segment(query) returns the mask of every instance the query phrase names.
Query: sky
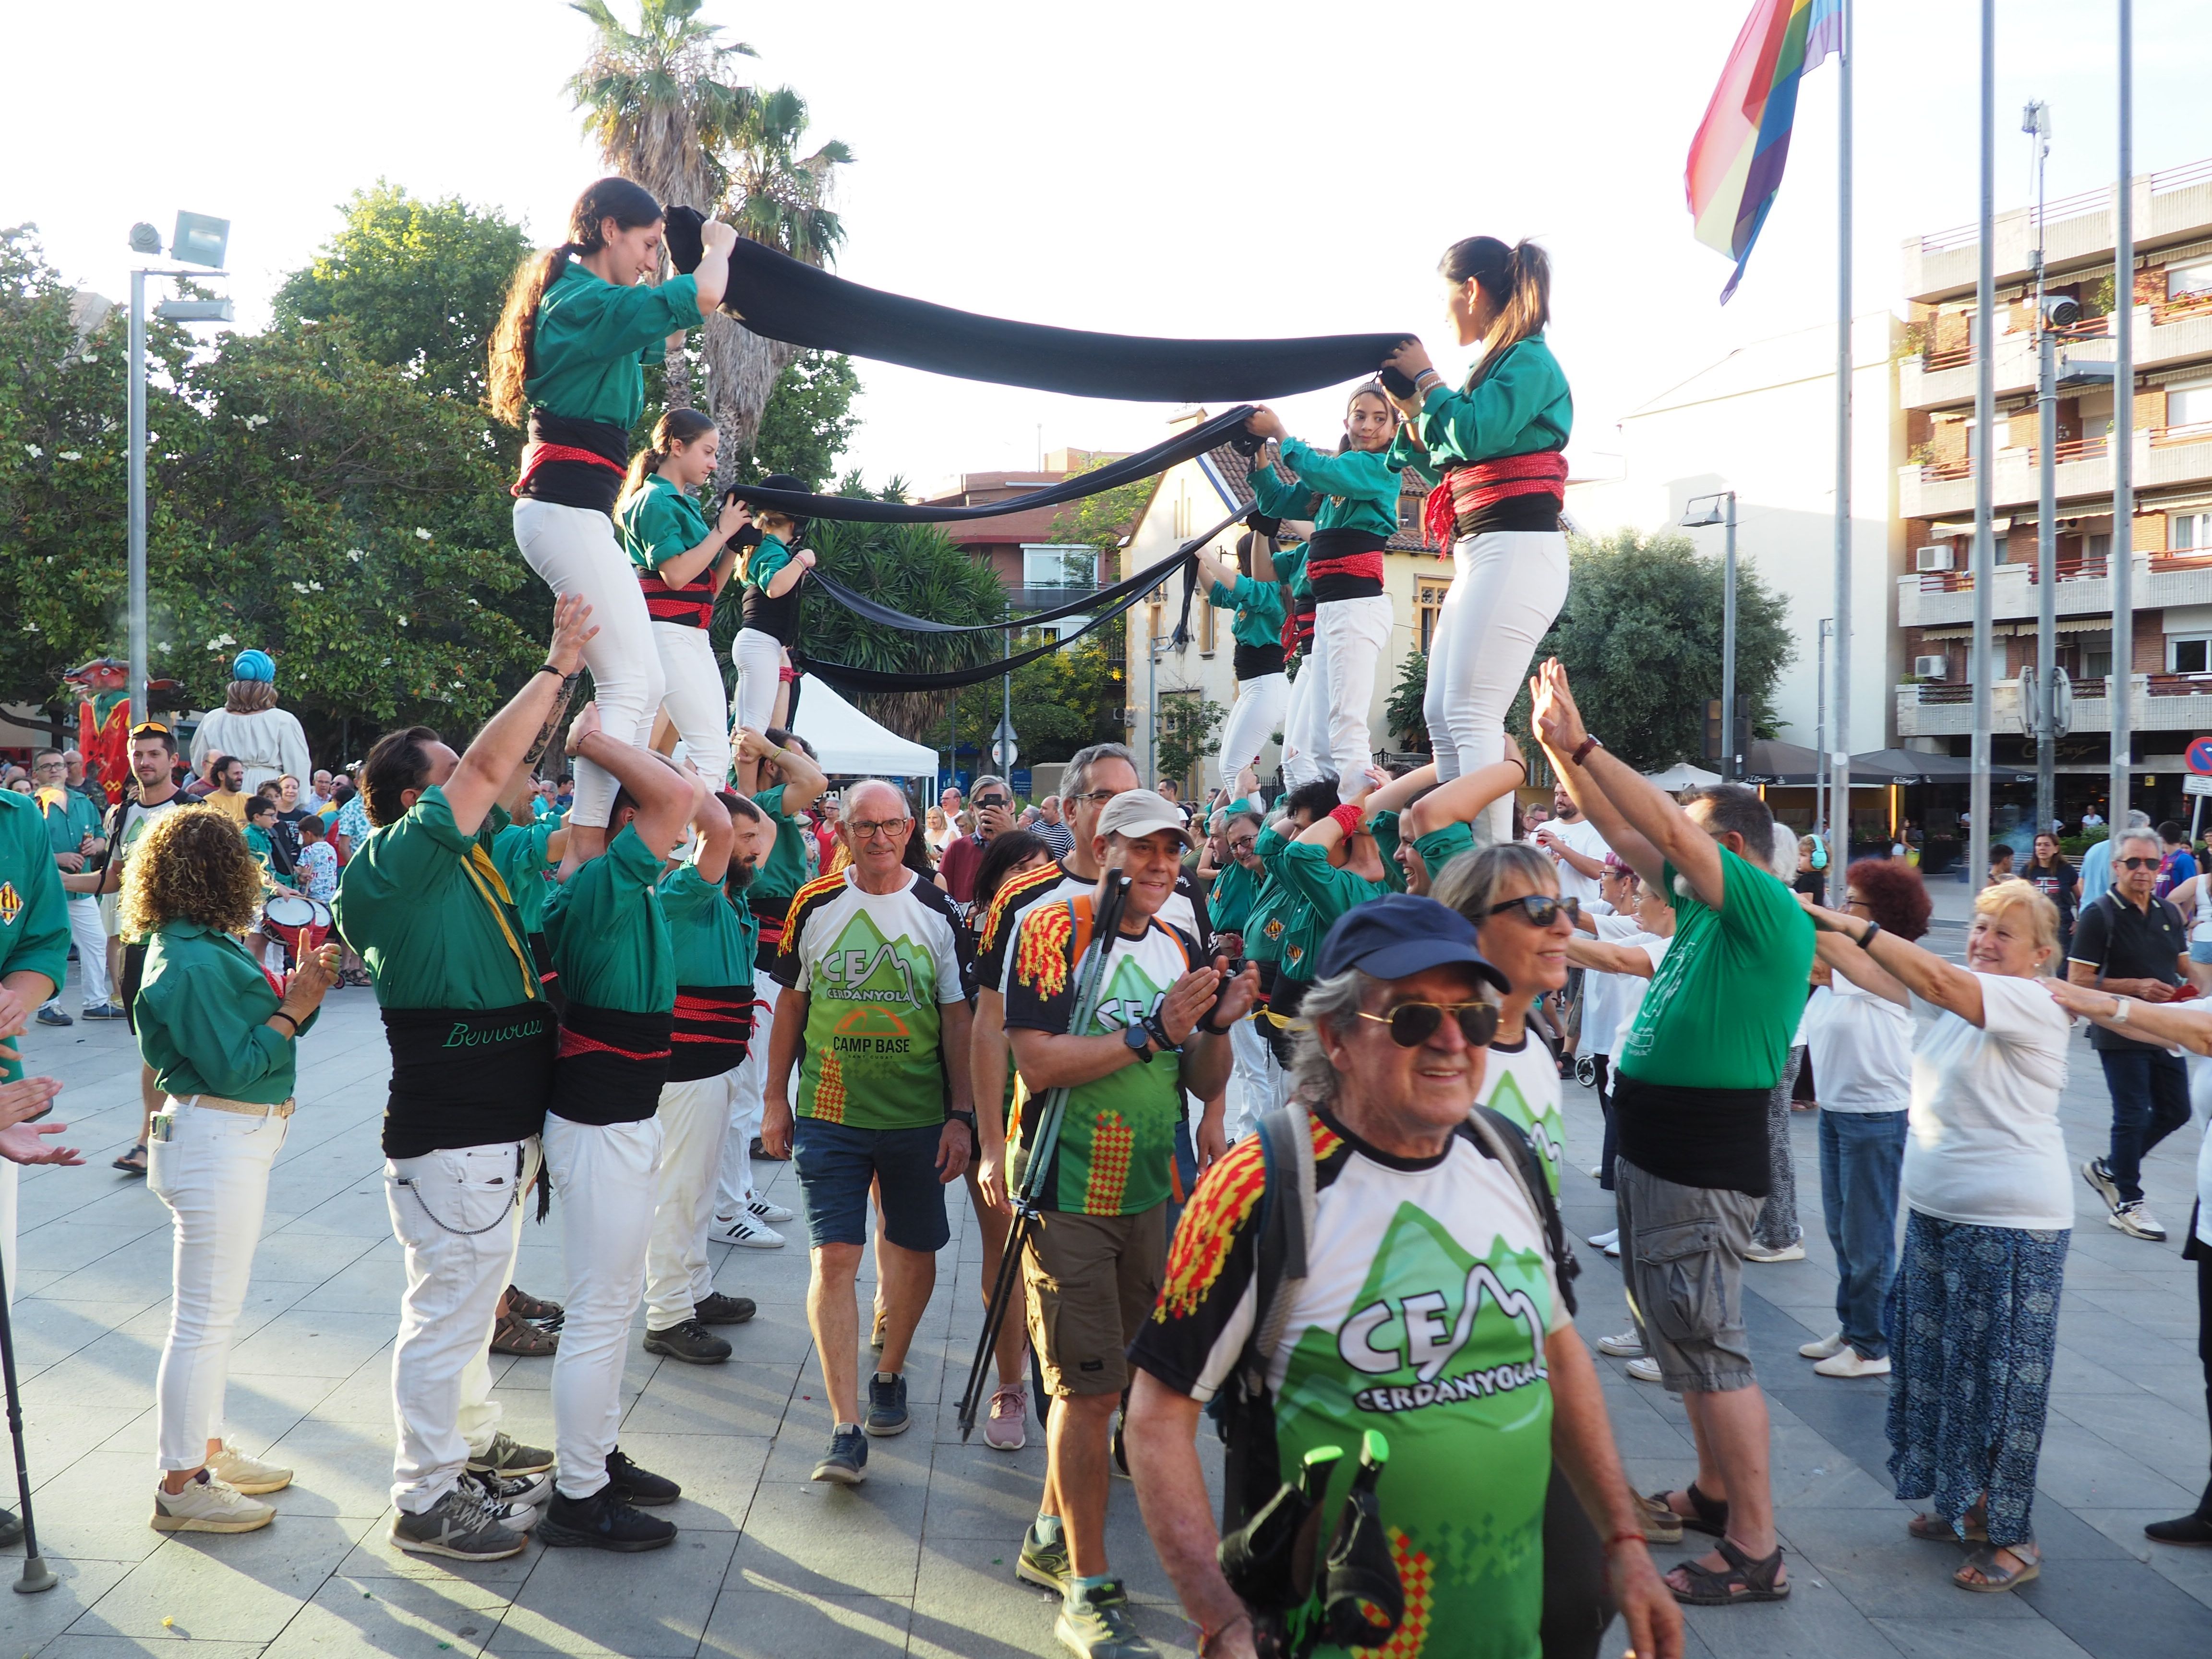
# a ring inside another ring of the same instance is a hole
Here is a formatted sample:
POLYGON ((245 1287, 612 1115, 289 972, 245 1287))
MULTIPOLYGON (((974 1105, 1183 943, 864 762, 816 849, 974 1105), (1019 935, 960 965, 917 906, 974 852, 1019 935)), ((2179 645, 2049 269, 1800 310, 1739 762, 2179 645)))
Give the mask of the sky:
MULTIPOLYGON (((1833 60, 1805 79, 1786 180, 1737 295, 1719 306, 1729 262, 1694 241, 1680 182, 1685 154, 1750 0, 1584 0, 1575 7, 1471 8, 1460 0, 1403 0, 1379 14, 1291 1, 1269 8, 1133 0, 1100 9, 961 0, 754 8, 708 0, 705 15, 760 52, 749 73, 808 98, 814 138, 852 146, 836 200, 850 234, 835 269, 854 280, 982 313, 1115 332, 1261 337, 1398 329, 1423 334, 1448 374, 1467 361, 1443 330, 1436 260, 1449 241, 1474 233, 1540 240, 1554 261, 1553 341, 1576 390, 1577 471, 1605 468, 1621 416, 1741 344, 1832 319, 1836 302, 1837 72, 1833 60)), ((0 223, 37 223, 52 260, 78 283, 123 298, 134 220, 168 230, 179 208, 231 218, 230 283, 241 327, 265 322, 269 295, 337 228, 338 204, 377 179, 505 210, 550 246, 579 189, 600 172, 562 85, 588 50, 590 24, 557 0, 382 0, 372 9, 246 0, 111 0, 94 36, 66 7, 14 9, 0 31, 10 62, 44 65, 0 106, 0 223)), ((1899 243, 1974 219, 1978 203, 1977 8, 1869 0, 1857 14, 1855 310, 1901 309, 1899 243)), ((1164 436, 1170 407, 1076 399, 861 362, 860 428, 848 458, 874 480, 1035 466, 1041 449, 1143 447, 1164 436)), ((2114 8, 2089 0, 2003 0, 1996 47, 1997 209, 2027 200, 2030 161, 2020 106, 2037 96, 2053 106, 2052 195, 2095 187, 2118 169, 2114 8)), ((2139 173, 2212 157, 2203 90, 2212 70, 2212 9, 2198 0, 2137 0, 2136 168, 2139 173)), ((1333 444, 1338 393, 1285 400, 1291 430, 1333 444)))

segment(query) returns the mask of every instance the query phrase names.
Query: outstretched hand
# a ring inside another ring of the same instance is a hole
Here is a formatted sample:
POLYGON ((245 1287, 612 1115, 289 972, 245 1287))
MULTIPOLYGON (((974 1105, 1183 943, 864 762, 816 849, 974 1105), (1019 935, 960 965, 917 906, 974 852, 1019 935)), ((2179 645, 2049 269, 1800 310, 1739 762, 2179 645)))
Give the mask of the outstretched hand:
POLYGON ((1588 734, 1571 691, 1566 672, 1557 658, 1547 659, 1529 682, 1532 702, 1532 721, 1540 741, 1556 756, 1571 757, 1588 734))
POLYGON ((584 647, 600 630, 590 623, 592 607, 580 593, 562 593, 556 599, 553 633, 546 661, 566 677, 574 675, 582 665, 584 647))
POLYGON ((47 1138, 64 1133, 67 1126, 59 1122, 19 1123, 0 1131, 0 1158, 21 1165, 80 1166, 84 1161, 80 1150, 50 1143, 47 1138))

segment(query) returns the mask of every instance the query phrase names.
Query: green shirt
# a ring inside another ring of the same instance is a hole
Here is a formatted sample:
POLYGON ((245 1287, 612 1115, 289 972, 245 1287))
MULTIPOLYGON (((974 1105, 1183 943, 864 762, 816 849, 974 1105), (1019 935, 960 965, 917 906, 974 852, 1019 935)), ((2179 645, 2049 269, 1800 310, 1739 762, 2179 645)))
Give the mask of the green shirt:
POLYGON ((692 498, 672 482, 656 473, 648 475, 643 487, 620 508, 617 526, 632 562, 640 570, 656 571, 663 563, 699 547, 711 533, 705 518, 692 498))
POLYGON ((1400 830, 1401 814, 1395 811, 1379 811, 1370 818, 1368 827, 1376 840, 1389 890, 1401 893, 1407 890, 1404 872, 1398 858, 1401 837, 1400 830))
POLYGON ((356 848, 342 872, 331 909, 342 938, 368 963, 380 1007, 401 1009, 497 1011, 544 1000, 520 917, 491 856, 497 832, 508 825, 505 812, 495 805, 475 836, 460 833, 441 787, 433 786, 397 821, 375 830, 356 848))
POLYGON ((1315 519, 1316 530, 1346 529, 1364 531, 1387 538, 1398 530, 1398 501, 1402 490, 1402 463, 1392 465, 1387 451, 1348 450, 1340 454, 1322 452, 1292 437, 1279 444, 1285 460, 1298 472, 1301 488, 1320 490, 1325 495, 1315 519))
POLYGON ((1279 584, 1262 581, 1248 575, 1239 575, 1233 588, 1216 581, 1208 594, 1210 603, 1217 608, 1234 611, 1231 636, 1239 644, 1264 647, 1279 643, 1285 612, 1279 584))
POLYGON ((1814 945, 1814 928, 1786 884, 1723 847, 1724 906, 1715 911, 1693 894, 1676 890, 1674 867, 1667 866, 1661 888, 1677 915, 1674 942, 1662 959, 1614 1063, 1621 1075, 1651 1085, 1720 1090, 1771 1090, 1779 1079, 1807 1000, 1805 988, 1814 945))
POLYGON ((641 1014, 665 1013, 673 1010, 677 981, 670 928, 657 891, 662 861, 646 846, 632 824, 616 836, 603 854, 581 865, 547 900, 545 928, 562 986, 569 1000, 594 1008, 641 1014))
MULTIPOLYGON (((0 791, 0 974, 30 970, 43 975, 58 989, 64 981, 70 934, 64 891, 36 799, 12 791, 0 791)), ((0 1082, 15 1081, 22 1076, 19 1037, 0 1042, 0 1082)))
POLYGON ((549 868, 548 842, 561 826, 558 816, 539 817, 529 824, 510 824, 498 831, 492 841, 491 855, 501 878, 506 884, 526 934, 543 933, 549 886, 545 875, 549 868))
MULTIPOLYGON (((1316 946, 1334 924, 1357 905, 1381 896, 1395 890, 1388 881, 1374 881, 1330 862, 1328 848, 1301 840, 1290 842, 1280 854, 1279 865, 1285 884, 1310 904, 1316 919, 1316 946)), ((1309 978, 1310 973, 1293 976, 1309 978)))
MULTIPOLYGON (((239 940, 196 923, 173 920, 157 927, 149 942, 141 988, 132 1008, 140 1054, 165 1093, 179 1098, 204 1094, 257 1104, 276 1104, 293 1096, 297 1048, 294 1040, 266 1023, 280 1006, 276 990, 239 940)), ((316 1016, 311 1014, 300 1030, 312 1029, 316 1016)))
POLYGON ((786 786, 779 785, 756 793, 754 802, 769 817, 775 828, 775 842, 756 877, 752 891, 758 896, 753 902, 757 909, 783 909, 809 878, 804 845, 806 831, 796 818, 783 812, 786 786))
MULTIPOLYGON (((1318 946, 1327 930, 1305 893, 1291 883, 1286 875, 1285 854, 1294 842, 1273 823, 1261 830, 1255 849, 1278 889, 1275 904, 1263 915, 1256 908, 1254 919, 1261 933, 1265 949, 1260 959, 1277 962, 1279 976, 1302 982, 1311 982, 1317 971, 1318 946)), ((1248 931, 1248 955, 1252 953, 1248 931)))
POLYGON ((1417 466, 1433 477, 1448 467, 1483 460, 1563 449, 1573 426, 1571 395, 1565 375, 1540 333, 1507 347, 1480 381, 1469 390, 1455 391, 1441 384, 1430 389, 1420 414, 1396 435, 1388 456, 1396 467, 1417 466))
POLYGON ((1249 870, 1241 862, 1234 860, 1216 872, 1209 896, 1208 911, 1212 930, 1243 933, 1261 894, 1264 877, 1249 870))
POLYGON ((64 789, 61 806, 41 808, 51 850, 55 854, 78 853, 82 839, 88 835, 97 836, 101 833, 101 811, 88 798, 74 790, 64 789))
POLYGON ((746 558, 743 580, 744 586, 762 590, 764 596, 769 580, 791 563, 793 556, 790 548, 778 537, 764 532, 762 539, 746 558))
POLYGON ((1450 823, 1417 837, 1413 843, 1432 884, 1453 859, 1473 849, 1474 843, 1472 826, 1465 823, 1450 823))
POLYGON ((243 836, 246 848, 262 870, 264 882, 274 882, 275 877, 273 845, 269 834, 249 822, 244 828, 243 836))
POLYGON ((658 285, 617 286, 605 280, 580 262, 572 261, 540 300, 532 346, 534 369, 525 383, 528 402, 554 415, 632 428, 641 417, 644 403, 641 362, 659 361, 668 335, 701 324, 695 279, 685 274, 658 285))
POLYGON ((749 987, 753 983, 758 926, 743 896, 728 894, 723 885, 707 881, 691 863, 684 863, 663 877, 659 885, 661 906, 670 930, 675 982, 680 988, 717 988, 749 987))
POLYGON ((1309 607, 1312 602, 1311 585, 1304 572, 1308 547, 1304 543, 1279 547, 1271 558, 1279 582, 1288 584, 1293 603, 1299 607, 1309 607))

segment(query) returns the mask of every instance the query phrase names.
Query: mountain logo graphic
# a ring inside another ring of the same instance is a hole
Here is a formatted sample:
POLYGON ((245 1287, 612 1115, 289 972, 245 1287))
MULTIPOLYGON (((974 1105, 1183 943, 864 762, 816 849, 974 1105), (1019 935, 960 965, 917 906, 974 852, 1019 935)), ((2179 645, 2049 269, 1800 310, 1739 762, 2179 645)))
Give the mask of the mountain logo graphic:
POLYGON ((854 1009, 839 1020, 834 1028, 835 1034, 842 1036, 910 1036, 908 1027, 886 1007, 868 1006, 854 1009))

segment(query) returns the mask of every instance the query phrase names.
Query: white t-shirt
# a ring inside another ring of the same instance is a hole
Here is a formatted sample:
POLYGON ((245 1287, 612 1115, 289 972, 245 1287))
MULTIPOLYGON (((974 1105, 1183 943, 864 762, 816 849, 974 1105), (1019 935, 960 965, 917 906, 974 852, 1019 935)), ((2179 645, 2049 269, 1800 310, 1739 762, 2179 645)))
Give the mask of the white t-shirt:
POLYGON ((2191 1054, 2185 1055, 2188 1068, 2191 1103, 2197 1115, 2206 1121, 2206 1129, 2200 1144, 2196 1175, 2197 1203, 2195 1237, 2201 1244, 2212 1247, 2212 1060, 2191 1054))
POLYGON ((1522 1128, 1542 1158, 1552 1192, 1558 1195, 1564 1158, 1564 1122, 1560 1080, 1553 1053, 1530 1025, 1525 1025, 1519 1047, 1508 1048, 1494 1043, 1486 1050, 1486 1073, 1479 1098, 1480 1103, 1500 1112, 1522 1128))
POLYGON ((1907 1109, 1912 1091, 1911 1018, 1905 1008, 1865 990, 1838 974, 1832 985, 1816 988, 1808 1004, 1802 1025, 1822 1110, 1858 1114, 1883 1113, 1907 1109))
MULTIPOLYGON (((1621 1053, 1654 979, 1625 975, 1628 987, 1622 995, 1620 1018, 1607 1053, 1616 1054, 1621 1053)), ((1672 943, 1673 936, 1641 933, 1624 942, 1643 950, 1652 963, 1654 975, 1672 943)))
MULTIPOLYGON (((1592 969, 1584 971, 1582 1018, 1583 1049, 1589 1054, 1610 1055, 1625 1002, 1638 994, 1643 981, 1632 976, 1592 969)), ((1634 916, 1600 913, 1595 917, 1597 939, 1605 943, 1625 943, 1635 938, 1643 930, 1634 916)))
POLYGON ((2058 1117, 2058 1101, 2066 1077, 2070 1019, 2039 980, 1979 974, 1986 1019, 1983 1029, 1915 995, 1911 1003, 1914 1053, 1908 1139, 1903 1163, 1902 1194, 1906 1205, 1936 1218, 1971 1224, 2029 1230, 2069 1230, 2074 1220, 2068 1161, 2058 1117))
MULTIPOLYGON (((1554 817, 1540 828, 1554 833, 1559 841, 1581 855, 1602 861, 1611 849, 1589 818, 1583 817, 1571 823, 1554 817)), ((1562 897, 1574 898, 1586 907, 1597 900, 1601 890, 1599 878, 1577 872, 1565 860, 1553 855, 1562 897)), ((1539 836, 1536 844, 1544 848, 1549 837, 1539 836)))

